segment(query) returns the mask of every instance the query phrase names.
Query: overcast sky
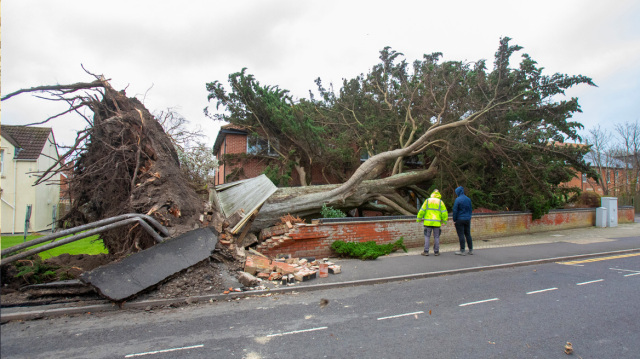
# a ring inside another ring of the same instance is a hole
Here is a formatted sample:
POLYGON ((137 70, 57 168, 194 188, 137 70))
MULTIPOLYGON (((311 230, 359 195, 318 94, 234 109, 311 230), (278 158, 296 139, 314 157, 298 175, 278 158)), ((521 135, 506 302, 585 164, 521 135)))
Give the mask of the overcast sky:
MULTIPOLYGON (((94 80, 81 67, 112 79, 112 86, 140 99, 151 112, 174 108, 195 126, 200 126, 206 134, 208 144, 213 144, 220 125, 204 116, 203 109, 208 105, 205 84, 217 80, 227 83, 228 75, 245 67, 262 83, 290 90, 295 97, 308 97, 308 91, 315 89, 314 79, 321 77, 325 85, 332 81, 337 87, 342 80, 366 72, 378 62, 379 51, 386 46, 403 53, 409 62, 421 58, 423 53, 442 52, 445 59, 475 61, 481 59, 492 60, 501 37, 508 36, 551 74, 557 72, 591 77, 599 87, 582 86, 569 92, 568 96, 577 96, 584 112, 573 117, 589 129, 599 124, 612 130, 614 124, 639 120, 640 114, 640 1, 623 0, 607 2, 599 0, 477 1, 303 1, 169 1, 103 0, 99 1, 3 0, 1 4, 1 87, 3 95, 21 88, 43 85, 75 83, 94 80)), ((2 124, 24 124, 40 121, 58 111, 50 103, 25 94, 2 102, 2 124)), ((76 131, 85 127, 78 117, 58 118, 49 123, 59 143, 72 144, 76 131)))

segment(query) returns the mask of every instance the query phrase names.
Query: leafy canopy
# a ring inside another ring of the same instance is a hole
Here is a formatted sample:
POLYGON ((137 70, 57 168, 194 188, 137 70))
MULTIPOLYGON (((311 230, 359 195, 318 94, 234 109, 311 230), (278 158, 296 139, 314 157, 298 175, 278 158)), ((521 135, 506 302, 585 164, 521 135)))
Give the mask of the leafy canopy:
POLYGON ((571 120, 573 113, 581 111, 577 98, 565 99, 565 90, 579 84, 595 85, 589 77, 560 74, 545 75, 542 68, 527 54, 522 55, 517 66, 510 65, 522 47, 510 44, 510 38, 502 37, 490 71, 485 60, 473 62, 443 61, 441 53, 424 54, 423 59, 408 63, 403 54, 386 47, 380 53, 380 61, 366 73, 343 81, 340 89, 326 88, 319 77, 316 81, 318 94, 294 101, 287 91, 274 86, 263 86, 244 70, 229 76, 230 93, 217 81, 207 84, 208 99, 224 112, 209 115, 215 119, 243 126, 277 142, 281 168, 287 169, 286 162, 306 170, 301 173, 311 174, 311 165, 321 167, 326 177, 345 181, 353 175, 361 164, 360 158, 376 156, 378 167, 366 167, 370 178, 392 177, 437 168, 437 176, 418 177, 417 183, 403 183, 401 187, 410 188, 416 184, 424 189, 439 188, 447 201, 453 201, 454 189, 461 184, 468 188, 475 205, 497 209, 532 210, 536 219, 576 190, 559 186, 572 178, 578 170, 594 175, 583 158, 588 148, 564 144, 566 140, 579 141, 578 131, 583 125, 571 120))

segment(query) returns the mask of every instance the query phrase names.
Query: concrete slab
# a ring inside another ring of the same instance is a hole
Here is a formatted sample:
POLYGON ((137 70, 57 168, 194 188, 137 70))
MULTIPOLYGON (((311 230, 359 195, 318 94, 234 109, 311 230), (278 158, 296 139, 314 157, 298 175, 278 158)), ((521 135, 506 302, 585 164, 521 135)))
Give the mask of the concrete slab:
POLYGON ((208 257, 215 248, 218 240, 217 236, 210 228, 201 228, 184 234, 156 245, 146 250, 137 253, 125 258, 119 262, 106 265, 85 273, 79 278, 84 282, 93 286, 102 295, 114 301, 121 301, 159 283, 168 277, 198 263, 208 257))

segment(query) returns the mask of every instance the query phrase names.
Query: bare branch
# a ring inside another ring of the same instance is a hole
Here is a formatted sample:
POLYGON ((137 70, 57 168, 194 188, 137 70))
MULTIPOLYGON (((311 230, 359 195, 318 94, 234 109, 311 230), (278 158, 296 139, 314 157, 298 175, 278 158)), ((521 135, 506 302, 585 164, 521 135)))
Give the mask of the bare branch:
POLYGON ((99 87, 105 87, 104 80, 97 80, 90 83, 78 83, 66 85, 56 85, 42 86, 34 87, 26 89, 21 89, 11 93, 1 98, 2 101, 23 93, 39 92, 52 91, 59 91, 65 94, 71 93, 79 90, 96 88, 99 87))

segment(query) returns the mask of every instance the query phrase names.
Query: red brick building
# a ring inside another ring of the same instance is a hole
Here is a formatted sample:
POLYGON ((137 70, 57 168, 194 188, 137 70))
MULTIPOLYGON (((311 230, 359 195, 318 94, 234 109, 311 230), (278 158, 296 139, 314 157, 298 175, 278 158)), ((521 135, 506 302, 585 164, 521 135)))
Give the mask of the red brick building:
POLYGON ((635 184, 636 188, 636 191, 640 191, 640 185, 637 176, 633 176, 632 171, 628 171, 624 168, 609 168, 595 169, 599 174, 601 179, 600 184, 591 178, 589 178, 583 173, 578 173, 578 176, 562 185, 581 188, 582 191, 587 192, 595 192, 602 196, 612 196, 616 197, 624 193, 628 192, 629 188, 635 184))
MULTIPOLYGON (((220 164, 214 178, 214 184, 218 185, 239 180, 255 177, 263 173, 269 164, 273 162, 277 162, 278 156, 271 143, 263 138, 252 134, 243 127, 231 124, 228 124, 221 127, 213 147, 213 153, 220 162, 220 164)), ((316 166, 311 169, 311 184, 315 185, 317 184, 338 183, 341 182, 335 179, 326 180, 322 173, 322 169, 316 166)), ((294 172, 289 185, 294 186, 299 186, 301 182, 294 172)))

